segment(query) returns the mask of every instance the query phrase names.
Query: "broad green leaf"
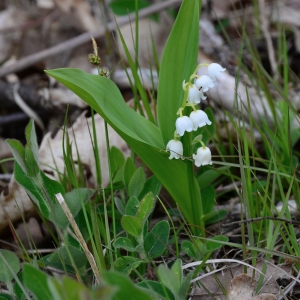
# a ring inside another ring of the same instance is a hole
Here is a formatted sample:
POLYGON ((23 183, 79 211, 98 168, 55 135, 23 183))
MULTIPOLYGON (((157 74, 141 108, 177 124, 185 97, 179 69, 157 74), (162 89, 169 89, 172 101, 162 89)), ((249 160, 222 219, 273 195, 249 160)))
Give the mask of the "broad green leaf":
POLYGON ((178 297, 178 299, 182 299, 186 298, 187 295, 191 285, 191 281, 193 276, 193 272, 190 272, 184 279, 180 287, 177 295, 178 297))
POLYGON ((86 102, 106 120, 115 130, 123 132, 122 137, 124 135, 129 136, 134 139, 161 149, 165 148, 159 133, 159 128, 151 122, 131 109, 125 102, 118 88, 112 81, 107 78, 96 75, 89 74, 77 69, 69 69, 59 69, 50 71, 46 71, 46 73, 55 78, 75 93, 86 102))
MULTIPOLYGON (((83 188, 79 189, 75 189, 72 191, 64 195, 64 197, 65 201, 73 216, 75 218, 79 212, 82 208, 82 204, 83 205, 89 200, 93 193, 93 191, 86 188, 83 188)), ((58 226, 63 229, 67 228, 68 224, 69 226, 69 221, 59 203, 55 203, 53 206, 52 210, 49 215, 49 219, 57 226, 58 226)))
POLYGON ((12 300, 16 299, 14 298, 13 297, 9 295, 4 293, 0 293, 0 300, 12 300))
POLYGON ((151 191, 155 199, 160 192, 161 188, 161 183, 157 178, 157 177, 153 175, 154 176, 149 177, 146 182, 142 191, 139 196, 140 200, 143 197, 151 191))
POLYGON ((30 119, 30 120, 27 126, 26 125, 25 133, 27 144, 31 150, 33 154, 35 162, 36 162, 38 166, 39 163, 38 148, 37 138, 34 123, 33 119, 30 119))
POLYGON ((153 210, 155 201, 154 200, 153 195, 152 193, 148 193, 142 200, 140 203, 139 209, 137 214, 136 216, 144 223, 153 210))
POLYGON ((139 208, 140 203, 138 199, 136 197, 132 197, 128 200, 125 210, 125 214, 131 216, 136 216, 137 213, 139 208))
POLYGON ((119 212, 123 215, 125 214, 125 205, 124 201, 117 197, 114 197, 114 202, 119 212))
POLYGON ((26 263, 23 267, 23 283, 26 288, 31 292, 33 293, 37 300, 38 299, 49 300, 53 300, 52 295, 48 287, 47 278, 50 277, 43 272, 37 269, 31 265, 26 263))
POLYGON ((207 187, 201 190, 201 196, 203 211, 204 214, 208 214, 208 213, 212 212, 215 204, 215 199, 216 195, 215 190, 213 186, 207 186, 207 187))
POLYGON ((29 196, 39 208, 43 216, 47 218, 49 217, 50 209, 51 211, 50 204, 44 192, 41 187, 42 186, 38 186, 32 177, 28 177, 27 175, 15 160, 14 169, 14 175, 16 180, 20 185, 24 187, 26 191, 29 196))
POLYGON ((207 253, 206 245, 201 242, 198 243, 198 245, 196 245, 190 241, 188 240, 184 240, 181 245, 181 250, 189 256, 195 260, 201 260, 207 253))
POLYGON ((27 168, 25 164, 25 148, 18 140, 10 139, 6 139, 6 141, 13 155, 15 160, 23 171, 23 173, 27 174, 27 168))
POLYGON ((180 282, 182 282, 183 275, 182 266, 182 261, 181 259, 177 259, 174 263, 171 268, 172 272, 175 274, 179 281, 180 282))
POLYGON ((116 239, 113 245, 114 245, 114 247, 118 249, 121 248, 131 252, 135 251, 135 247, 132 243, 130 239, 124 237, 120 237, 116 239))
POLYGON ((158 276, 162 284, 164 285, 171 290, 172 293, 176 296, 179 290, 181 283, 176 275, 169 269, 166 266, 162 264, 158 266, 157 272, 158 276))
POLYGON ((112 286, 116 287, 116 294, 115 294, 113 299, 116 300, 122 300, 126 299, 135 300, 152 300, 152 298, 147 292, 147 291, 134 285, 130 280, 128 277, 121 273, 113 271, 109 271, 103 274, 103 275, 105 282, 112 286))
POLYGON ((38 164, 35 160, 34 155, 32 151, 27 144, 25 147, 25 162, 27 170, 27 173, 29 177, 35 177, 37 178, 40 171, 38 164))
MULTIPOLYGON (((79 269, 86 265, 87 261, 87 258, 85 254, 82 250, 70 245, 68 247, 64 246, 61 247, 49 256, 47 257, 46 262, 53 263, 51 264, 57 263, 61 265, 62 266, 68 265, 72 266, 72 260, 73 260, 77 268, 79 269), (70 253, 72 257, 69 256, 70 253)), ((62 270, 64 269, 63 267, 62 270)))
POLYGON ((13 252, 6 250, 0 249, 0 281, 7 283, 11 281, 17 274, 21 268, 20 264, 19 259, 13 252))
POLYGON ((215 180, 222 175, 221 171, 224 171, 228 169, 228 168, 226 165, 225 167, 221 167, 216 170, 206 170, 202 173, 200 168, 199 176, 197 176, 197 181, 201 190, 209 185, 211 185, 214 180, 215 180))
MULTIPOLYGON (((154 299, 160 300, 161 299, 166 299, 175 300, 174 296, 168 288, 163 286, 160 282, 149 280, 145 281, 144 281, 137 283, 137 285, 146 289, 153 295, 154 299)), ((184 299, 185 297, 181 298, 184 299)))
POLYGON ((116 289, 108 285, 102 285, 92 289, 88 287, 74 279, 66 276, 64 276, 61 278, 49 277, 47 281, 48 282, 48 286, 53 298, 51 299, 60 300, 84 300, 82 299, 91 300, 112 300, 116 289))
POLYGON ((111 151, 110 156, 111 154, 111 170, 114 183, 115 182, 120 181, 122 180, 123 170, 124 162, 125 164, 125 159, 123 154, 120 149, 117 148, 113 146, 110 151, 111 151))
POLYGON ((141 192, 142 191, 146 180, 145 173, 142 167, 141 167, 137 169, 131 178, 130 183, 129 181, 128 192, 129 196, 131 197, 133 196, 138 197, 141 192))
POLYGON ((126 274, 129 275, 133 269, 135 269, 142 263, 144 263, 144 261, 138 258, 130 256, 122 256, 118 258, 117 258, 114 263, 114 268, 115 270, 126 274))
POLYGON ((182 84, 184 80, 188 81, 190 77, 196 68, 197 64, 199 41, 199 0, 185 0, 182 4, 176 20, 168 39, 162 57, 159 77, 158 96, 158 120, 164 145, 167 145, 168 141, 173 138, 175 129, 175 122, 178 117, 176 113, 181 106, 183 98, 183 91, 182 84))
POLYGON ((128 190, 129 184, 130 181, 137 168, 136 167, 133 161, 130 157, 128 157, 125 163, 124 167, 123 178, 126 189, 128 190))
POLYGON ((136 217, 132 216, 126 216, 128 215, 124 216, 123 216, 121 220, 122 228, 123 226, 124 230, 130 234, 135 237, 139 237, 142 233, 143 226, 141 221, 136 217))
POLYGON ((91 299, 90 291, 87 287, 73 279, 70 278, 66 276, 62 278, 49 277, 47 281, 49 290, 52 295, 53 299, 58 300, 72 300, 91 299))
POLYGON ((170 228, 169 224, 166 220, 162 220, 153 227, 151 231, 146 236, 144 242, 144 246, 145 250, 151 258, 155 258, 163 254, 167 246, 169 237, 170 228))
POLYGON ((25 299, 25 293, 23 292, 26 292, 23 285, 23 269, 17 276, 22 286, 21 287, 17 281, 16 281, 13 287, 13 289, 17 299, 25 299))

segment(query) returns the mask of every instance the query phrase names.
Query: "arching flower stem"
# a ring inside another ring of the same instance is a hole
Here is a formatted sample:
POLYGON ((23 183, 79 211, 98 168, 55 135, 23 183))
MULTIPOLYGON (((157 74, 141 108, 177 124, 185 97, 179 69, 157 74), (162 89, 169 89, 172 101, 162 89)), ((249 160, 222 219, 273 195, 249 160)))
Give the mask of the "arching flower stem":
POLYGON ((205 63, 200 63, 196 68, 193 74, 196 74, 199 68, 203 66, 207 66, 208 68, 209 64, 205 63))
POLYGON ((199 140, 199 141, 204 149, 206 149, 206 145, 204 144, 202 140, 199 140))
POLYGON ((177 112, 177 116, 178 115, 181 117, 183 117, 183 113, 184 107, 180 107, 177 112))
POLYGON ((193 111, 195 111, 196 113, 197 110, 194 104, 188 103, 185 105, 188 106, 192 107, 193 111))
POLYGON ((184 95, 183 100, 181 106, 181 108, 184 108, 186 105, 188 97, 188 92, 189 88, 188 87, 190 84, 190 82, 186 82, 188 83, 184 83, 184 95))

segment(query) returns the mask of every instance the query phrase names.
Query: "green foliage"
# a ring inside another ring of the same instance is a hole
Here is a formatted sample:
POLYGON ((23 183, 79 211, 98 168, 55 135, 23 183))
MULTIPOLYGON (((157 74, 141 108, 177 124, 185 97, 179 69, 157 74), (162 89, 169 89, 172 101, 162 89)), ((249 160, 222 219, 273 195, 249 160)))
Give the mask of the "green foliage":
POLYGON ((133 245, 132 241, 128 238, 123 237, 119 237, 114 243, 114 247, 117 249, 122 248, 127 251, 131 252, 136 251, 136 247, 133 245))
POLYGON ((125 209, 125 214, 131 216, 136 216, 140 204, 139 200, 135 197, 131 197, 128 201, 125 209))
POLYGON ((219 178, 222 174, 221 172, 229 168, 227 167, 221 167, 215 170, 208 169, 204 167, 205 168, 200 168, 200 169, 197 176, 197 181, 200 188, 200 190, 201 190, 207 186, 212 184, 215 180, 219 178))
POLYGON ((130 299, 135 300, 141 300, 139 299, 147 300, 151 300, 152 298, 147 292, 147 291, 134 285, 129 279, 122 274, 117 272, 112 271, 104 273, 104 278, 105 282, 111 286, 116 288, 116 292, 113 299, 116 300, 130 299))
POLYGON ((135 257, 131 256, 124 256, 117 258, 114 263, 114 268, 115 270, 126 274, 129 275, 133 269, 136 269, 140 264, 145 262, 145 261, 135 257))
POLYGON ((0 300, 13 300, 14 298, 9 295, 8 295, 4 293, 0 293, 0 300))
POLYGON ((214 251, 220 249, 222 246, 222 242, 228 242, 228 238, 225 236, 214 236, 210 241, 204 242, 200 240, 194 240, 194 243, 188 240, 184 240, 181 245, 181 247, 182 251, 188 255, 188 256, 197 261, 202 260, 214 251))
POLYGON ((112 287, 108 285, 103 286, 92 289, 87 288, 86 286, 68 277, 65 276, 61 278, 48 278, 48 286, 53 298, 51 299, 60 300, 79 300, 83 299, 100 300, 105 300, 114 299, 113 296, 115 293, 116 288, 112 287))
POLYGON ((179 300, 185 298, 187 294, 188 290, 190 286, 190 281, 192 277, 193 274, 191 273, 185 278, 183 278, 182 267, 181 269, 182 263, 181 259, 177 259, 173 265, 171 269, 168 268, 164 265, 159 265, 157 272, 160 280, 162 284, 168 288, 173 294, 174 298, 179 300))
POLYGON ((38 299, 52 300, 53 299, 52 295, 48 286, 48 280, 49 276, 44 273, 33 266, 29 264, 24 264, 23 269, 23 282, 22 282, 26 289, 29 291, 38 299))
POLYGON ((148 254, 149 257, 153 259, 163 254, 167 246, 169 237, 170 227, 168 222, 164 220, 162 220, 154 226, 152 230, 146 235, 144 242, 144 246, 145 250, 148 254))
POLYGON ((142 200, 139 205, 139 207, 138 211, 136 215, 143 223, 143 225, 151 213, 154 209, 154 205, 155 203, 154 198, 152 193, 148 193, 142 200))
POLYGON ((122 226, 127 233, 133 236, 139 238, 137 237, 141 236, 143 227, 142 221, 138 218, 134 216, 129 216, 125 215, 124 217, 123 215, 121 222, 122 226))
POLYGON ((138 168, 134 173, 131 178, 129 182, 128 189, 128 193, 130 197, 134 196, 138 197, 141 192, 142 191, 146 180, 145 175, 143 168, 138 168))
MULTIPOLYGON (((80 188, 82 189, 75 189, 72 191, 64 195, 65 202, 66 202, 73 216, 74 217, 78 216, 77 215, 81 210, 83 205, 89 200, 93 193, 91 190, 84 188, 80 188)), ((49 215, 49 219, 57 226, 63 229, 67 229, 66 228, 69 224, 69 222, 66 216, 59 203, 55 203, 57 204, 54 204, 52 210, 49 215)))
POLYGON ((123 176, 123 168, 125 161, 125 159, 121 150, 113 146, 110 150, 111 164, 111 170, 114 183, 115 182, 121 181, 123 176))
MULTIPOLYGON (((135 293, 140 296, 144 296, 144 292, 140 289, 135 287, 131 281, 126 277, 115 272, 109 272, 106 274, 105 283, 92 289, 87 288, 85 285, 65 276, 61 278, 52 277, 28 264, 24 264, 22 282, 27 290, 31 292, 35 297, 35 299, 43 300, 52 299, 62 300, 85 299, 97 300, 116 299, 122 299, 117 295, 120 295, 120 289, 124 294, 127 289, 135 293), (115 280, 111 278, 115 276, 115 280)), ((140 299, 152 299, 146 297, 140 299)))
POLYGON ((70 246, 63 246, 58 249, 53 253, 42 258, 41 260, 45 265, 54 267, 61 270, 66 270, 69 272, 76 273, 74 272, 73 263, 77 267, 75 268, 80 269, 84 268, 83 272, 87 271, 86 270, 85 268, 87 263, 87 258, 83 251, 73 246, 69 245, 70 246))
POLYGON ((28 194, 38 207, 45 218, 49 218, 49 213, 50 215, 52 205, 56 202, 55 198, 55 194, 59 193, 64 194, 65 192, 63 187, 57 182, 49 178, 39 169, 38 154, 37 155, 38 148, 34 126, 34 124, 31 119, 25 130, 27 144, 23 147, 18 141, 8 139, 7 142, 15 158, 15 165, 14 172, 16 181, 23 186, 28 194))
POLYGON ((125 185, 125 186, 128 191, 129 187, 129 183, 133 175, 137 169, 132 159, 129 156, 126 161, 124 167, 123 178, 125 185))
POLYGON ((19 271, 21 267, 20 265, 19 258, 12 252, 2 249, 0 249, 0 281, 7 283, 11 281, 16 275, 19 271))
POLYGON ((51 179, 45 175, 41 170, 36 177, 32 177, 28 176, 18 164, 19 163, 15 162, 14 169, 15 178, 18 183, 23 186, 30 197, 35 203, 39 208, 44 217, 48 218, 51 210, 51 206, 55 203, 55 194, 60 193, 64 194, 64 190, 62 186, 56 181, 51 179))
MULTIPOLYGON (((122 237, 117 238, 113 246, 118 249, 124 249, 131 252, 138 252, 145 262, 147 262, 163 254, 167 247, 169 237, 170 227, 167 221, 161 221, 154 226, 150 232, 148 232, 147 220, 154 208, 155 201, 152 193, 148 193, 140 202, 134 197, 130 198, 125 209, 126 214, 122 216, 121 223, 124 230, 136 240, 136 246, 132 244, 132 240, 128 238, 122 237)), ((131 267, 125 270, 127 271, 132 270, 132 268, 139 265, 136 263, 131 267)), ((117 261, 123 265, 122 259, 121 258, 117 261)), ((122 271, 122 268, 117 269, 122 271)))
POLYGON ((165 299, 175 300, 174 296, 170 290, 159 282, 150 280, 146 280, 148 281, 142 281, 136 285, 144 288, 148 290, 148 293, 152 295, 154 299, 165 299))
POLYGON ((149 177, 146 181, 142 191, 141 192, 139 196, 139 198, 143 198, 147 193, 152 192, 152 193, 154 196, 159 195, 159 193, 161 189, 161 184, 157 177, 153 175, 154 176, 149 177))

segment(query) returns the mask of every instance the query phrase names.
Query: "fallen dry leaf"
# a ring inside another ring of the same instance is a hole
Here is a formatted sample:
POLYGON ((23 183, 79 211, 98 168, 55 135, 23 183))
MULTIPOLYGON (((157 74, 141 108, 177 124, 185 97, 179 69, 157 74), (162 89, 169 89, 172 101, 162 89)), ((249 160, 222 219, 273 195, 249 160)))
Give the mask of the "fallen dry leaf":
POLYGON ((252 279, 249 275, 243 274, 239 274, 238 276, 234 277, 231 281, 228 293, 228 300, 237 300, 235 299, 243 300, 247 300, 251 299, 255 290, 256 283, 254 279, 252 279))
MULTIPOLYGON (((93 152, 93 140, 91 140, 90 132, 92 132, 92 118, 85 118, 86 112, 83 112, 77 119, 73 126, 67 130, 72 146, 72 154, 74 162, 78 162, 77 150, 84 169, 84 171, 87 176, 86 180, 89 186, 96 186, 96 171, 95 160, 93 152)), ((61 129, 53 139, 50 133, 46 134, 41 144, 39 151, 40 164, 43 171, 53 176, 57 180, 59 179, 58 172, 64 173, 65 163, 64 165, 62 144, 63 138, 63 132, 61 129)), ((105 136, 104 120, 99 115, 95 115, 95 124, 97 132, 97 139, 100 159, 101 163, 102 183, 103 188, 109 184, 109 178, 107 152, 105 136)), ((110 126, 108 126, 108 130, 110 146, 114 146, 121 150, 126 158, 130 155, 130 150, 128 146, 110 126)))

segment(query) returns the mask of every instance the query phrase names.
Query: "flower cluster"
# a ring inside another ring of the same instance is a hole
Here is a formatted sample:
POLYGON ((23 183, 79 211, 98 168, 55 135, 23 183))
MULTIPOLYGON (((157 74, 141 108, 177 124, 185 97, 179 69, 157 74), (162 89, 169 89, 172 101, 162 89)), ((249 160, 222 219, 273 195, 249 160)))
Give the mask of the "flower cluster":
MULTIPOLYGON (((202 101, 206 99, 204 93, 214 86, 216 80, 221 76, 221 72, 227 70, 217 63, 213 63, 211 64, 202 64, 198 65, 195 71, 191 76, 189 82, 183 82, 184 97, 183 102, 177 113, 179 116, 176 121, 175 125, 176 129, 174 135, 174 139, 170 140, 165 148, 171 153, 169 159, 175 158, 176 159, 183 158, 183 146, 180 140, 177 140, 187 132, 196 131, 197 129, 207 125, 211 125, 211 122, 205 112, 201 110, 198 110, 194 107, 202 101), (208 75, 201 75, 203 76, 196 75, 197 71, 201 66, 207 66, 207 71, 208 75), (186 106, 190 106, 193 110, 189 116, 183 115, 183 111, 186 106)), ((211 159, 211 152, 209 148, 205 146, 201 140, 199 141, 203 146, 197 149, 197 153, 192 155, 196 166, 199 167, 202 165, 212 164, 211 159)))

